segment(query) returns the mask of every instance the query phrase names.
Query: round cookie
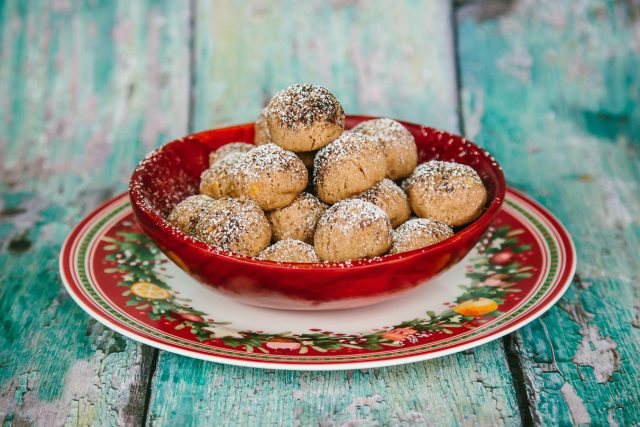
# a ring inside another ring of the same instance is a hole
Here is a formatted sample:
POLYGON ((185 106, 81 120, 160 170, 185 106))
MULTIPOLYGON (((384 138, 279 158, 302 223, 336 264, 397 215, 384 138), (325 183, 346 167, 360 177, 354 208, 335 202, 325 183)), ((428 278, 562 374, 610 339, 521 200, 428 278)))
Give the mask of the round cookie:
POLYGON ((235 196, 245 196, 255 201, 266 212, 287 206, 306 188, 308 181, 308 171, 300 159, 293 153, 285 150, 274 144, 267 144, 258 147, 245 154, 238 161, 234 170, 237 184, 234 190, 235 196))
POLYGON ((366 190, 384 179, 386 172, 386 162, 382 145, 376 141, 359 133, 344 133, 336 140, 320 150, 316 156, 314 163, 314 182, 318 198, 327 203, 333 203, 350 197, 366 190))
POLYGON ((447 225, 436 220, 425 218, 416 218, 406 222, 393 231, 393 244, 390 253, 395 254, 412 250, 432 245, 453 236, 453 230, 447 225))
POLYGON ((227 155, 216 162, 201 174, 201 179, 199 188, 201 193, 209 196, 215 199, 219 199, 228 196, 235 196, 237 183, 237 166, 239 162, 245 154, 234 152, 227 155))
POLYGON ((381 208, 386 213, 390 220, 392 227, 397 227, 409 219, 411 212, 407 196, 401 188, 389 179, 385 178, 380 182, 364 192, 354 196, 354 198, 367 201, 381 208))
POLYGON ((207 195, 194 195, 188 197, 180 202, 173 208, 168 217, 168 221, 185 233, 189 234, 193 234, 197 223, 203 211, 209 209, 216 201, 207 195))
POLYGON ((271 138, 274 143, 290 151, 303 152, 316 150, 324 146, 339 136, 344 128, 344 112, 341 106, 333 94, 325 88, 309 84, 295 84, 281 91, 272 98, 267 108, 266 118, 271 138))
POLYGON ((468 166, 456 163, 432 160, 417 167, 407 182, 407 192, 412 210, 419 217, 436 219, 452 227, 464 225, 476 219, 482 212, 487 199, 487 192, 480 178, 475 170, 468 166))
POLYGON ((280 262, 307 263, 320 262, 320 259, 315 252, 313 246, 301 241, 292 239, 284 239, 286 240, 281 240, 265 249, 259 254, 258 258, 264 260, 268 260, 280 262))
POLYGON ((349 199, 337 203, 329 208, 318 222, 314 239, 314 248, 321 260, 337 262, 372 257, 384 254, 392 246, 392 229, 388 218, 383 210, 371 203, 358 199, 349 199))
POLYGON ((196 237, 206 243, 222 249, 249 256, 255 256, 268 246, 271 238, 271 229, 264 213, 256 203, 247 199, 240 199, 225 198, 217 200, 208 210, 202 212, 194 230, 196 237))
POLYGON ((294 239, 309 243, 313 243, 313 237, 317 222, 328 207, 313 195, 305 192, 298 195, 294 201, 286 207, 269 212, 267 216, 271 224, 272 230, 272 240, 277 241, 288 239, 294 239))
POLYGON ((417 148, 413 135, 402 125, 397 121, 387 118, 381 118, 362 122, 352 129, 353 132, 361 133, 376 139, 382 143, 384 147, 384 151, 387 162, 387 178, 395 180, 407 177, 412 173, 416 166, 418 161, 418 155, 417 148))
POLYGON ((266 108, 262 109, 255 123, 254 140, 254 145, 258 146, 270 143, 272 142, 267 122, 266 115, 266 108))
POLYGON ((251 150, 256 147, 254 145, 242 142, 233 142, 222 146, 209 154, 209 165, 211 166, 218 161, 222 159, 230 154, 235 153, 245 153, 251 150))

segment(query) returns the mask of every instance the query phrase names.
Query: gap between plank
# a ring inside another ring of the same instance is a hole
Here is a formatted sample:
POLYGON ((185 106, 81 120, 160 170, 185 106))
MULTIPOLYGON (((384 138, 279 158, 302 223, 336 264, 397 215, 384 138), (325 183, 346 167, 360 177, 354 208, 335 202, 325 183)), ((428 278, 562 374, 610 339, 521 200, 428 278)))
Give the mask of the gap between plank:
POLYGON ((196 28, 195 16, 196 10, 196 0, 189 0, 189 16, 188 20, 189 30, 188 44, 189 58, 189 71, 188 106, 187 129, 188 133, 194 133, 195 117, 195 102, 196 90, 195 86, 196 78, 196 50, 195 52, 196 28))
MULTIPOLYGON (((517 332, 507 335, 501 339, 506 356, 509 370, 511 375, 512 385, 516 396, 521 422, 523 426, 531 426, 535 425, 527 392, 525 378, 521 360, 518 355, 514 336, 512 336, 517 332)), ((456 85, 456 95, 458 126, 461 135, 465 136, 466 132, 462 102, 462 79, 460 54, 458 32, 458 21, 457 19, 458 9, 468 2, 460 1, 453 1, 451 8, 451 23, 454 57, 454 65, 456 85)))
POLYGON ((457 14, 458 6, 457 2, 452 2, 450 10, 450 23, 452 43, 454 67, 455 81, 456 112, 458 124, 458 130, 463 137, 466 132, 462 106, 461 83, 461 61, 460 61, 457 25, 457 14))
MULTIPOLYGON (((188 67, 188 100, 187 123, 187 132, 192 134, 194 130, 195 112, 195 87, 196 75, 195 71, 196 61, 195 43, 196 35, 196 24, 195 20, 196 0, 189 0, 188 5, 188 24, 189 28, 188 41, 188 52, 189 56, 188 67)), ((150 347, 153 352, 151 364, 147 377, 147 384, 142 419, 142 425, 150 425, 149 419, 150 415, 151 399, 153 394, 154 376, 156 374, 160 350, 150 347)))
POLYGON ((506 354, 509 369, 511 373, 513 387, 515 391, 520 414, 523 426, 531 426, 535 425, 533 418, 532 409, 528 399, 528 395, 526 387, 526 381, 524 371, 521 360, 518 353, 518 347, 516 343, 515 332, 514 332, 503 337, 502 339, 506 354))
POLYGON ((144 345, 153 351, 152 356, 151 362, 147 376, 146 392, 145 397, 143 411, 141 421, 142 425, 148 425, 149 410, 150 410, 152 391, 153 393, 152 387, 154 382, 153 378, 157 369, 157 365, 159 357, 159 350, 155 348, 144 345))

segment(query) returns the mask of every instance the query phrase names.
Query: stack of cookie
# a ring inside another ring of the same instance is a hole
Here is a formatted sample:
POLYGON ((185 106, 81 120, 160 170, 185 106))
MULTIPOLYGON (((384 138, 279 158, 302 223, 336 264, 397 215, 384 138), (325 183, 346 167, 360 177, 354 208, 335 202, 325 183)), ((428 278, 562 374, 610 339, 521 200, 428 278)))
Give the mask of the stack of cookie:
POLYGON ((276 94, 257 120, 255 128, 255 145, 242 142, 228 144, 210 154, 210 166, 201 176, 200 195, 191 196, 177 205, 170 214, 169 221, 184 232, 214 246, 241 254, 281 262, 340 262, 403 252, 434 244, 454 235, 453 229, 473 221, 481 214, 488 195, 477 173, 469 166, 441 161, 431 161, 418 165, 418 153, 413 135, 398 122, 386 118, 367 121, 348 131, 344 130, 344 111, 334 95, 323 87, 298 83, 276 94))

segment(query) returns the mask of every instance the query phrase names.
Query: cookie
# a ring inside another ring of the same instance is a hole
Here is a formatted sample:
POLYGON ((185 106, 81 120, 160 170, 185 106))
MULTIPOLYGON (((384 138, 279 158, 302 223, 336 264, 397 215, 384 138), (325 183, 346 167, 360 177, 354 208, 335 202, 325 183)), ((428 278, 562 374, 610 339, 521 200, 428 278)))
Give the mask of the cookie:
POLYGON ((179 203, 173 208, 168 217, 168 221, 185 233, 189 234, 193 234, 198 220, 202 212, 210 208, 216 201, 207 195, 194 195, 188 197, 179 203))
POLYGON ((194 230, 194 234, 199 240, 222 249, 249 256, 255 256, 268 246, 271 239, 271 229, 268 221, 264 213, 256 203, 247 199, 221 198, 209 208, 201 213, 194 230))
POLYGON ((280 262, 307 263, 320 262, 320 258, 315 253, 313 246, 298 240, 289 239, 279 241, 263 250, 259 255, 258 258, 264 260, 268 260, 280 262))
POLYGON ((234 152, 228 154, 221 159, 217 161, 201 174, 201 178, 199 188, 201 194, 207 195, 215 199, 236 195, 237 179, 237 173, 236 169, 239 162, 245 154, 234 152))
POLYGON ((239 153, 243 154, 251 150, 256 147, 254 145, 242 142, 233 142, 222 146, 209 154, 209 165, 211 166, 218 161, 222 159, 230 154, 235 153, 239 153))
POLYGON ((382 144, 363 135, 356 133, 344 133, 336 140, 320 150, 317 154, 314 163, 314 183, 318 197, 323 201, 330 204, 349 198, 370 188, 384 179, 386 172, 386 162, 382 144))
POLYGON ((364 192, 353 197, 355 198, 365 200, 381 208, 386 213, 390 220, 392 227, 396 227, 408 220, 411 214, 411 210, 409 204, 408 199, 404 191, 389 179, 385 178, 380 182, 364 192))
POLYGON ((353 132, 361 133, 376 139, 383 144, 387 165, 387 178, 396 180, 408 177, 416 167, 418 160, 418 155, 417 148, 413 135, 403 126, 397 121, 387 118, 381 118, 362 122, 352 129, 353 132))
POLYGON ((309 84, 295 84, 281 91, 272 98, 267 108, 266 118, 271 139, 276 144, 285 149, 296 152, 304 152, 317 150, 332 141, 340 135, 344 128, 344 112, 341 106, 333 94, 325 88, 309 84))
POLYGON ((453 227, 464 225, 474 220, 481 215, 487 199, 487 192, 480 178, 475 170, 469 166, 456 163, 432 160, 417 167, 407 181, 407 192, 412 210, 418 217, 435 219, 453 227))
POLYGON ((272 141, 268 126, 266 116, 266 108, 262 109, 255 123, 254 140, 255 146, 266 145, 264 144, 272 143, 272 141))
POLYGON ((425 218, 415 218, 406 222, 393 231, 393 244, 390 253, 395 254, 429 246, 453 236, 453 230, 447 225, 441 222, 431 219, 425 218))
POLYGON ((337 262, 372 257, 384 254, 392 246, 392 229, 388 218, 383 210, 371 203, 357 199, 350 199, 337 203, 329 208, 319 220, 314 238, 314 247, 317 254, 322 260, 337 262))
POLYGON ((267 144, 258 147, 243 155, 235 167, 237 187, 236 196, 243 196, 252 199, 265 211, 269 211, 285 207, 290 204, 306 188, 308 181, 308 171, 302 162, 294 153, 285 150, 274 144, 267 144))
POLYGON ((271 223, 272 231, 272 240, 277 241, 288 239, 294 239, 309 243, 313 243, 313 237, 317 222, 327 208, 327 206, 310 193, 301 193, 291 204, 283 208, 268 212, 267 217, 271 223))

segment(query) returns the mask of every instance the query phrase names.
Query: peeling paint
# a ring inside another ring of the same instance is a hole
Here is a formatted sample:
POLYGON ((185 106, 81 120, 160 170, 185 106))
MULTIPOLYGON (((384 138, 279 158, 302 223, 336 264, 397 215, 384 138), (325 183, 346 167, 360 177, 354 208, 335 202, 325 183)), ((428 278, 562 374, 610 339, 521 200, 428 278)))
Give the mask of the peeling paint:
POLYGON ((574 387, 570 383, 565 383, 560 390, 569 409, 574 425, 591 425, 591 418, 582 399, 578 396, 574 387))
POLYGON ((598 327, 588 327, 583 331, 584 335, 579 348, 572 360, 579 365, 590 366, 593 368, 595 376, 597 382, 604 383, 610 380, 613 373, 620 370, 621 366, 620 359, 620 355, 617 349, 617 344, 610 337, 601 337, 598 327))

